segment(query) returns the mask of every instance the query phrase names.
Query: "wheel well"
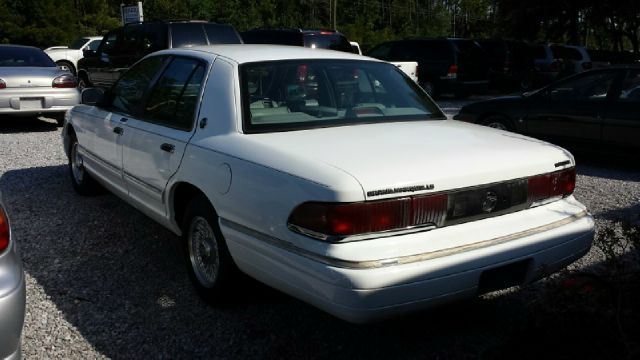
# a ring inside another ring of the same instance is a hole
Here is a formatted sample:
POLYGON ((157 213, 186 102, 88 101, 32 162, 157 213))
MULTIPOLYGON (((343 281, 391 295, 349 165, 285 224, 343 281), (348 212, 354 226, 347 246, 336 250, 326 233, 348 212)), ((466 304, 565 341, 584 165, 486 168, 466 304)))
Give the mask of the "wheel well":
POLYGON ((185 182, 175 185, 172 196, 173 202, 173 214, 177 225, 180 226, 182 225, 184 215, 187 207, 191 200, 198 196, 203 196, 204 198, 208 198, 206 196, 200 189, 193 185, 185 182))
POLYGON ((70 70, 74 73, 76 73, 76 71, 75 67, 71 61, 67 60, 60 60, 56 61, 56 64, 63 64, 69 67, 70 70))

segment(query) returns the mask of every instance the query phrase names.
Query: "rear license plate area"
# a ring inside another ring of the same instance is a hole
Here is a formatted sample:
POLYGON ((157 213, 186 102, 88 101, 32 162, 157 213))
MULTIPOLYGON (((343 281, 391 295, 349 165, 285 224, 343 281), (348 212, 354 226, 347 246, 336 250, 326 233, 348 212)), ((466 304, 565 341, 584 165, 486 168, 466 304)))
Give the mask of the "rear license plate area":
POLYGON ((23 110, 42 109, 43 107, 43 98, 21 98, 20 101, 20 109, 23 110))
POLYGON ((478 294, 482 294, 523 284, 525 280, 527 272, 529 268, 531 260, 529 258, 521 261, 516 262, 483 271, 480 277, 478 288, 478 294))

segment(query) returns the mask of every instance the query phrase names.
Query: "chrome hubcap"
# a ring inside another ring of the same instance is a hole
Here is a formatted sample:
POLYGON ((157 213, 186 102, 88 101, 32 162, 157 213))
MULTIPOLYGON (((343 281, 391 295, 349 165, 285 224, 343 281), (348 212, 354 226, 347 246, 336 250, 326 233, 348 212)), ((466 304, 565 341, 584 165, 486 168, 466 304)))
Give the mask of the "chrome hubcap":
POLYGON ((78 144, 77 142, 72 145, 71 163, 72 167, 71 165, 72 172, 74 179, 78 184, 82 182, 84 175, 83 159, 81 154, 78 151, 78 144))
POLYGON ((217 242, 213 230, 205 218, 197 216, 192 219, 188 232, 188 243, 189 255, 192 268, 196 277, 202 286, 209 288, 214 286, 217 278, 219 266, 219 262, 217 242))
POLYGON ((503 124, 500 122, 492 122, 488 124, 489 127, 502 130, 507 130, 507 127, 503 124))

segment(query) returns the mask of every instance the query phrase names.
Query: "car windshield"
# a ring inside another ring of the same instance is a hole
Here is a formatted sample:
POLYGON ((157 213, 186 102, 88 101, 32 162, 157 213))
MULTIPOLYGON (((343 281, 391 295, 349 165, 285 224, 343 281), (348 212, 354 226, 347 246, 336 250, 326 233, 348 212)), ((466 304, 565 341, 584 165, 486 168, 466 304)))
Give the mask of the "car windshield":
POLYGON ((350 60, 286 60, 243 64, 240 68, 243 99, 244 129, 247 133, 282 131, 337 126, 351 124, 425 120, 426 119, 445 119, 444 115, 431 99, 411 80, 405 76, 394 65, 379 62, 350 60))
POLYGON ((40 49, 28 47, 8 46, 4 47, 0 46, 0 67, 56 67, 56 64, 40 49))
POLYGON ((351 46, 347 39, 343 35, 335 33, 324 34, 323 32, 318 34, 306 34, 304 37, 304 43, 305 47, 314 48, 328 49, 349 52, 351 52, 351 46))
POLYGON ((78 50, 79 49, 89 41, 89 39, 85 38, 78 38, 80 39, 76 39, 69 47, 69 49, 74 49, 78 50))

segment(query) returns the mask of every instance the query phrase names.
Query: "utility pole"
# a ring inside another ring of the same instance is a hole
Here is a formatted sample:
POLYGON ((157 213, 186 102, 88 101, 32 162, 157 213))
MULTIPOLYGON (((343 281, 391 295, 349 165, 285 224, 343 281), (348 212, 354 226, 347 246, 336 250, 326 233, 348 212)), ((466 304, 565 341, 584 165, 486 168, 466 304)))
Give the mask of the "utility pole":
POLYGON ((333 0, 333 29, 336 30, 337 30, 337 0, 333 0))

